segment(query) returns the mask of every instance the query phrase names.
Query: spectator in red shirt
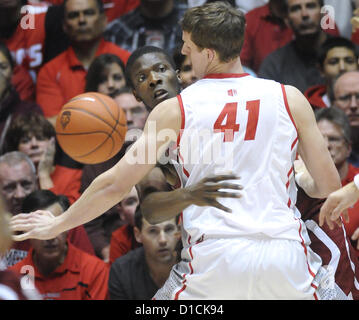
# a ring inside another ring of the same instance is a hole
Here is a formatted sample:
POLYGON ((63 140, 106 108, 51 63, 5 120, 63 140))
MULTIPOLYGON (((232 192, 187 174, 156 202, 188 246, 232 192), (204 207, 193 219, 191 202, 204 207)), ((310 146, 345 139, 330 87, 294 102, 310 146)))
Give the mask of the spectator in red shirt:
MULTIPOLYGON (((30 240, 31 246, 30 250, 26 258, 9 269, 13 270, 21 274, 23 266, 34 267, 34 284, 44 299, 67 300, 103 300, 107 298, 109 269, 106 264, 96 257, 88 254, 74 247, 67 239, 67 232, 65 232, 50 240, 30 240)), ((52 203, 53 194, 46 190, 40 190, 31 194, 24 200, 22 209, 26 212, 30 212, 46 208, 52 212, 55 216, 62 214, 64 210, 59 202, 52 203)))
POLYGON ((359 69, 354 71, 349 71, 342 74, 334 81, 333 87, 334 97, 333 104, 341 109, 345 112, 349 119, 352 135, 351 139, 352 145, 352 152, 349 159, 350 163, 351 163, 359 168, 359 69))
MULTIPOLYGON (((15 65, 23 65, 31 74, 33 80, 35 81, 37 72, 43 62, 43 52, 45 40, 45 27, 46 7, 43 8, 27 7, 26 12, 21 10, 26 1, 18 0, 8 0, 0 2, 0 41, 4 42, 11 52, 15 60, 15 65)), ((31 85, 28 83, 29 79, 28 77, 18 79, 17 80, 25 83, 18 86, 31 85)), ((15 75, 18 71, 21 72, 21 69, 15 68, 15 75)))
MULTIPOLYGON (((318 127, 323 136, 327 140, 329 150, 340 176, 341 180, 343 186, 353 181, 355 175, 359 173, 359 168, 354 166, 347 161, 351 152, 351 130, 349 121, 343 110, 333 106, 329 108, 319 110, 316 112, 316 116, 318 127)), ((348 223, 344 221, 344 224, 348 235, 351 237, 355 231, 355 230, 359 228, 359 202, 354 207, 348 209, 349 219, 348 223)), ((359 243, 355 243, 356 252, 359 257, 359 243)))
POLYGON ((130 53, 111 43, 103 40, 103 32, 106 26, 106 18, 101 0, 64 0, 64 22, 63 27, 65 32, 69 39, 71 46, 65 51, 44 65, 40 70, 37 81, 37 101, 44 111, 45 116, 55 125, 57 115, 65 103, 73 97, 84 92, 87 71, 96 56, 105 53, 110 53, 118 55, 125 64, 130 54, 130 53))
MULTIPOLYGON (((10 213, 14 215, 22 212, 22 205, 26 196, 39 189, 36 173, 36 169, 30 158, 22 152, 15 151, 4 154, 0 158, 0 193, 3 198, 10 213)), ((94 254, 94 250, 82 225, 69 231, 68 236, 71 243, 80 249, 91 254, 94 254)), ((27 240, 20 242, 14 242, 12 248, 5 254, 5 263, 7 266, 11 266, 26 256, 29 249, 29 243, 27 240)), ((66 207, 65 203, 61 202, 64 207, 66 207)))
POLYGON ((36 103, 32 102, 23 101, 19 95, 19 94, 12 84, 13 75, 14 73, 15 63, 8 48, 4 44, 0 42, 0 153, 3 152, 4 143, 7 130, 12 119, 19 114, 34 113, 38 113, 42 114, 42 109, 36 103))
POLYGON ((324 84, 312 86, 303 93, 311 104, 313 108, 320 108, 329 107, 334 99, 333 86, 334 80, 341 74, 347 71, 358 70, 358 57, 356 53, 355 45, 348 39, 340 37, 334 37, 326 40, 321 47, 318 53, 318 67, 325 80, 324 84))
POLYGON ((118 210, 120 217, 124 224, 124 225, 119 228, 112 233, 110 245, 110 254, 109 263, 112 264, 116 259, 130 251, 136 248, 140 247, 140 243, 138 243, 135 237, 133 227, 134 229, 134 218, 136 209, 139 204, 139 200, 137 192, 135 187, 133 187, 129 194, 117 205, 118 210))
POLYGON ((58 194, 63 194, 68 197, 71 203, 78 199, 80 195, 80 191, 82 170, 78 169, 70 168, 55 163, 55 139, 56 133, 54 128, 48 120, 43 115, 35 114, 28 114, 24 115, 20 115, 13 120, 10 126, 6 137, 7 151, 20 151, 28 155, 36 167, 40 189, 49 189, 58 194))
POLYGON ((285 21, 286 13, 286 8, 285 1, 281 0, 270 0, 267 4, 254 9, 246 13, 246 31, 242 50, 240 55, 242 64, 257 73, 262 61, 268 54, 290 42, 293 37, 293 32, 288 26, 285 21))

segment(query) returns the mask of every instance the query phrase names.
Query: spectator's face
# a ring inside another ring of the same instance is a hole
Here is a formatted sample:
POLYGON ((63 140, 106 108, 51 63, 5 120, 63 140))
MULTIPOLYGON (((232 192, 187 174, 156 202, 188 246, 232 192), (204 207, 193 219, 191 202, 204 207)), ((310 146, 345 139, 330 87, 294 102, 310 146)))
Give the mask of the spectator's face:
POLYGON ((101 14, 97 5, 97 0, 67 0, 65 7, 64 31, 72 41, 77 42, 90 41, 99 38, 102 34, 106 25, 106 18, 104 13, 101 14))
POLYGON ((33 135, 28 135, 26 136, 21 138, 18 147, 18 151, 20 151, 28 155, 35 165, 36 166, 37 166, 49 145, 50 141, 49 139, 42 137, 36 137, 33 135))
POLYGON ((25 197, 37 189, 36 177, 27 162, 24 161, 15 165, 11 166, 5 163, 0 163, 0 184, 1 192, 5 200, 9 210, 13 214, 17 214, 21 212, 22 203, 25 197))
MULTIPOLYGON (((47 261, 45 262, 56 264, 62 264, 66 256, 67 250, 67 245, 66 241, 67 237, 67 232, 63 232, 55 238, 48 240, 39 240, 31 239, 31 245, 34 249, 35 255, 36 253, 36 258, 42 262, 47 261)), ((49 210, 56 216, 62 214, 63 210, 59 203, 55 203, 44 210, 49 210)))
POLYGON ((127 130, 134 129, 140 129, 142 130, 145 124, 146 118, 147 120, 148 113, 143 103, 138 101, 132 93, 123 93, 114 98, 118 105, 125 111, 127 123, 127 130))
POLYGON ((327 55, 323 63, 323 71, 326 78, 332 79, 341 74, 347 71, 353 71, 358 69, 357 59, 353 51, 345 47, 334 47, 328 51, 327 55))
POLYGON ((325 119, 323 119, 318 122, 318 127, 324 138, 327 143, 328 149, 333 160, 337 168, 340 168, 347 160, 349 156, 351 151, 351 147, 346 141, 344 137, 343 130, 339 126, 332 122, 325 119))
POLYGON ((300 35, 306 35, 318 33, 320 29, 321 14, 320 9, 321 11, 320 5, 318 0, 288 0, 288 21, 295 34, 300 35))
POLYGON ((192 64, 189 56, 186 56, 184 61, 181 67, 179 75, 181 79, 183 88, 185 88, 193 83, 198 80, 194 73, 194 69, 192 68, 192 64))
POLYGON ((117 89, 123 88, 126 84, 126 82, 123 71, 120 66, 116 63, 112 63, 105 67, 106 68, 101 78, 101 81, 98 87, 98 92, 106 95, 110 95, 111 94, 117 89))
POLYGON ((122 200, 118 206, 119 213, 122 220, 122 221, 131 225, 134 226, 134 217, 136 209, 139 203, 139 200, 137 192, 135 187, 133 187, 130 193, 122 200))
POLYGON ((175 70, 167 60, 166 56, 161 53, 155 52, 145 54, 136 60, 132 68, 131 80, 134 86, 134 91, 137 98, 142 101, 148 108, 153 109, 158 104, 163 101, 176 96, 179 93, 180 87, 179 79, 175 70))
POLYGON ((177 243, 179 240, 179 233, 178 228, 176 225, 174 217, 173 219, 154 225, 150 224, 144 219, 143 220, 142 230, 140 232, 135 226, 135 235, 138 242, 142 243, 146 254, 146 258, 158 263, 169 263, 175 260, 177 255, 175 250, 177 243))
POLYGON ((334 104, 345 112, 349 119, 351 127, 359 127, 359 72, 349 72, 340 76, 337 80, 334 86, 334 94, 335 98, 334 100, 334 104))

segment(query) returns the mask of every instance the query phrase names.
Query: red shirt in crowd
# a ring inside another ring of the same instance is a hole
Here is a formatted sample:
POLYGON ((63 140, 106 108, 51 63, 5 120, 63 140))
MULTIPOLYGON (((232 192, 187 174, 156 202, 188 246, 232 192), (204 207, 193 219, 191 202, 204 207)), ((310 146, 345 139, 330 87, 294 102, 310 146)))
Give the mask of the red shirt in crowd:
POLYGON ((21 273, 22 266, 30 266, 34 267, 35 285, 36 288, 45 300, 103 300, 107 299, 108 291, 108 287, 109 269, 107 264, 98 258, 87 254, 68 243, 68 250, 67 255, 62 265, 57 268, 51 275, 45 277, 39 271, 35 265, 33 259, 33 248, 31 248, 26 258, 8 269, 21 273))
MULTIPOLYGON (((138 6, 141 0, 103 0, 105 12, 108 22, 109 22, 113 20, 130 11, 138 6)), ((64 0, 46 0, 46 3, 47 2, 54 5, 58 5, 62 4, 64 0)))
POLYGON ((24 14, 17 28, 12 36, 8 39, 1 39, 12 53, 17 64, 22 65, 31 72, 34 78, 38 68, 42 65, 43 59, 43 51, 45 39, 45 24, 46 8, 39 7, 34 9, 34 13, 28 13, 24 14))
POLYGON ((273 19, 269 8, 269 4, 256 8, 250 11, 245 15, 246 19, 246 29, 243 46, 240 57, 243 65, 251 68, 254 72, 258 72, 261 63, 268 54, 290 42, 293 37, 293 33, 291 29, 284 24, 278 24, 277 20, 273 19))
POLYGON ((305 97, 306 97, 313 108, 313 109, 330 107, 329 106, 330 102, 328 97, 326 96, 327 92, 327 88, 326 85, 316 85, 307 89, 304 93, 305 97), (327 98, 325 100, 324 96, 325 97, 327 98))
MULTIPOLYGON (((82 251, 91 255, 95 256, 95 252, 85 229, 83 225, 74 228, 68 231, 67 240, 74 246, 82 251)), ((26 257, 31 247, 30 240, 23 241, 14 241, 11 248, 8 251, 5 256, 6 266, 12 266, 20 261, 26 257)))
POLYGON ((112 264, 115 260, 121 256, 125 255, 127 253, 131 250, 136 249, 142 245, 136 241, 133 230, 132 226, 128 224, 122 226, 113 232, 111 237, 110 246, 110 252, 109 263, 112 264))
POLYGON ((19 95, 21 100, 26 101, 34 102, 35 100, 35 91, 36 91, 34 82, 28 70, 22 65, 17 65, 14 67, 13 74, 11 80, 11 84, 12 84, 19 95))
POLYGON ((54 172, 50 175, 54 185, 50 190, 56 194, 61 194, 67 196, 71 204, 75 202, 80 196, 81 179, 82 175, 82 170, 80 169, 71 168, 59 165, 56 165, 54 172))
MULTIPOLYGON (((77 58, 72 47, 69 47, 68 49, 44 65, 39 72, 37 81, 36 94, 37 102, 42 108, 46 117, 51 117, 56 116, 60 112, 63 105, 69 100, 75 96, 84 92, 87 71, 86 70, 77 58)), ((96 56, 106 53, 118 55, 125 64, 131 54, 128 51, 124 50, 112 43, 102 39, 96 52, 96 56)))

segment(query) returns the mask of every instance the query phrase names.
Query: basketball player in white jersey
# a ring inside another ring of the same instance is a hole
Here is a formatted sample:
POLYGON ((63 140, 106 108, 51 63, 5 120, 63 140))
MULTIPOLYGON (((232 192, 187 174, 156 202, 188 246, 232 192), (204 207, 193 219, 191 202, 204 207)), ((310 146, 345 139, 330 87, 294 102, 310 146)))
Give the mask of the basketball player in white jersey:
MULTIPOLYGON (((331 192, 340 188, 340 180, 325 143, 319 131, 310 105, 297 89, 268 80, 254 78, 243 73, 239 57, 243 40, 245 21, 242 13, 221 1, 192 8, 187 11, 182 22, 184 43, 182 52, 190 56, 197 76, 202 79, 184 90, 179 96, 160 103, 149 115, 143 135, 137 140, 129 151, 115 166, 95 179, 81 197, 63 215, 56 217, 46 211, 17 215, 12 220, 12 230, 26 232, 14 238, 21 241, 28 238, 49 239, 66 230, 90 221, 117 203, 154 167, 157 162, 145 157, 154 149, 158 160, 171 142, 177 142, 181 163, 182 186, 188 187, 206 177, 230 172, 241 177, 241 183, 244 187, 241 197, 223 197, 223 191, 218 190, 218 199, 225 206, 231 208, 231 213, 209 206, 189 206, 182 214, 184 248, 182 254, 182 261, 174 267, 168 280, 154 298, 161 299, 321 299, 335 296, 324 268, 319 257, 310 250, 305 226, 295 206, 296 191, 294 182, 293 163, 298 151, 314 181, 306 190, 312 197, 325 198, 331 192), (133 163, 134 154, 142 151, 146 160, 141 163, 133 163)), ((150 223, 168 219, 163 216, 149 216, 145 217, 150 223)), ((322 222, 332 221, 330 216, 324 216, 322 222)), ((136 81, 143 82, 143 76, 139 75, 136 81)))

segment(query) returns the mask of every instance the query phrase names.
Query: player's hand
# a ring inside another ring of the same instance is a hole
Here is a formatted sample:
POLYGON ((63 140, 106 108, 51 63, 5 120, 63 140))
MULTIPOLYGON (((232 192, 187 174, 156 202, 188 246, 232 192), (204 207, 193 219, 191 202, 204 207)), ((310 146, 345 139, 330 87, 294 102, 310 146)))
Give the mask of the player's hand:
POLYGON ((196 184, 185 188, 188 196, 191 199, 192 203, 198 206, 212 206, 230 213, 232 212, 232 210, 218 202, 216 198, 240 198, 241 194, 237 192, 233 192, 233 190, 242 190, 243 188, 241 185, 223 181, 230 180, 235 180, 240 178, 231 174, 229 175, 221 175, 209 177, 204 178, 196 184))
POLYGON ((340 216, 342 216, 347 223, 349 220, 347 209, 352 206, 358 201, 359 197, 359 191, 353 182, 352 182, 330 194, 325 202, 321 208, 319 215, 319 223, 321 227, 326 221, 330 229, 334 229, 334 222, 340 226, 342 225, 342 222, 340 216))
POLYGON ((13 235, 13 240, 18 241, 22 241, 28 239, 34 239, 45 240, 52 239, 58 236, 59 232, 56 231, 55 216, 49 211, 38 210, 29 214, 24 213, 16 215, 12 217, 10 223, 10 227, 13 233, 20 231, 22 234, 13 235))

